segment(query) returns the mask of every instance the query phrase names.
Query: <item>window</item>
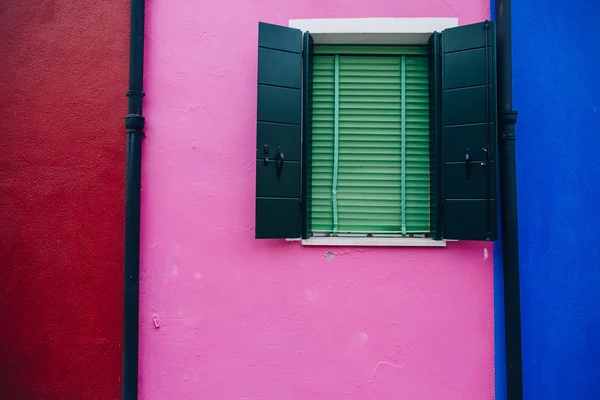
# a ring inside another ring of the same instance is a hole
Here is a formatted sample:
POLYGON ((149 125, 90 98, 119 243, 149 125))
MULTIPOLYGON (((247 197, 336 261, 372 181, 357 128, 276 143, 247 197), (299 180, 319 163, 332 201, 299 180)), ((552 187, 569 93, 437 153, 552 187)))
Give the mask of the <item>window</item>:
POLYGON ((409 46, 387 45, 314 45, 311 33, 263 23, 259 24, 256 172, 256 238, 303 238, 323 236, 402 237, 429 237, 436 239, 496 240, 496 135, 495 34, 493 22, 485 22, 427 34, 426 45, 418 43, 409 46))
POLYGON ((430 227, 429 96, 427 46, 315 46, 313 60, 311 180, 310 234, 314 236, 347 235, 381 235, 428 236, 430 227))

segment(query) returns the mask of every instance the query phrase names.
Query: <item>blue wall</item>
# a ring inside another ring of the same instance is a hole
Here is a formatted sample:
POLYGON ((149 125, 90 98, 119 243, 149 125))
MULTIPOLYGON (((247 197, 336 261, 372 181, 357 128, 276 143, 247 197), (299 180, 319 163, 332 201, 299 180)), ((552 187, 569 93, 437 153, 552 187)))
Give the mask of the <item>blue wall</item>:
MULTIPOLYGON (((600 399, 600 96, 600 0, 513 0, 513 46, 514 108, 520 112, 517 127, 517 152, 522 298, 524 391, 526 400, 575 399, 600 399)), ((498 390, 498 400, 504 400, 504 390, 498 390)), ((503 371, 499 371, 498 385, 503 378, 503 371)), ((501 342, 497 349, 503 351, 501 342)))

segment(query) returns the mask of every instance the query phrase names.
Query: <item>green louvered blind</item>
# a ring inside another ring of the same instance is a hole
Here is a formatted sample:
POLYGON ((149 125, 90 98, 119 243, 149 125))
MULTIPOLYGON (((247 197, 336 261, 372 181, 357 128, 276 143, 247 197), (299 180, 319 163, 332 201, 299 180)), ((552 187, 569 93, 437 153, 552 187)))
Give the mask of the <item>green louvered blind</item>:
POLYGON ((313 76, 311 214, 311 230, 313 235, 332 234, 381 234, 422 235, 429 233, 429 101, 427 47, 410 46, 315 46, 314 53, 313 76))

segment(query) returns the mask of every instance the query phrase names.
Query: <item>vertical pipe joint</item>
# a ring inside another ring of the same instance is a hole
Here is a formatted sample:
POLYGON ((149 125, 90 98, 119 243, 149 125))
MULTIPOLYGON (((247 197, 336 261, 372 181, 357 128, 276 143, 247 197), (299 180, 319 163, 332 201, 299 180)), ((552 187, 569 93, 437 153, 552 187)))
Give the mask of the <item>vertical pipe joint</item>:
POLYGON ((125 126, 127 134, 139 134, 144 135, 144 129, 145 119, 142 115, 134 114, 128 114, 125 118, 125 126))
POLYGON ((502 133, 501 138, 505 141, 515 141, 515 131, 514 127, 517 121, 518 112, 514 110, 500 110, 498 114, 500 126, 502 133))

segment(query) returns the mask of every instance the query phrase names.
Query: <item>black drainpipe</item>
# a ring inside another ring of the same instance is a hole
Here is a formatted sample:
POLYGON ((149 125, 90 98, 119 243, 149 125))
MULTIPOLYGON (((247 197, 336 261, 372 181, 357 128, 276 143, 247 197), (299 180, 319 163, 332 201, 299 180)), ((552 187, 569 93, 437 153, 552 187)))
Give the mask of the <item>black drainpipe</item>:
POLYGON ((520 289, 518 226, 516 169, 515 126, 517 119, 517 112, 512 109, 512 69, 511 28, 511 0, 496 0, 497 37, 498 87, 500 150, 500 179, 503 251, 504 281, 505 323, 506 346, 507 400, 523 400, 523 395, 520 289))
POLYGON ((139 307, 140 231, 141 159, 142 140, 144 136, 144 118, 142 114, 143 82, 144 28, 145 0, 131 0, 130 62, 128 100, 128 113, 124 120, 127 134, 126 189, 125 232, 124 297, 124 339, 122 396, 123 400, 138 400, 138 350, 139 336, 138 331, 139 307))

